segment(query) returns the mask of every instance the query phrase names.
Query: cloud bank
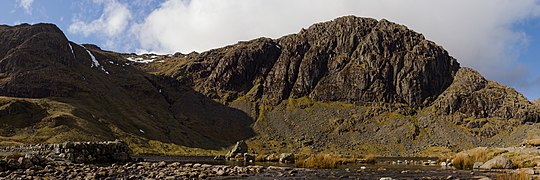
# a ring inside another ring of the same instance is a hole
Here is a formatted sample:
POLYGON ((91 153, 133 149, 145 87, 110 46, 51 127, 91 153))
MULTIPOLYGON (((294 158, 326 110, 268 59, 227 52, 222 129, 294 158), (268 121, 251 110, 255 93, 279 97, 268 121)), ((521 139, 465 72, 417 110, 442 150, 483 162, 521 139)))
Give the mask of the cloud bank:
POLYGON ((26 14, 33 14, 31 13, 31 9, 33 2, 33 0, 17 0, 17 4, 24 9, 26 14))
POLYGON ((125 38, 121 34, 125 32, 129 25, 132 18, 132 14, 127 5, 127 4, 118 2, 117 0, 95 0, 93 5, 103 6, 103 11, 99 18, 88 22, 77 18, 73 19, 69 27, 68 31, 73 34, 78 34, 82 35, 86 37, 93 35, 104 38, 108 39, 106 42, 110 48, 114 46, 116 40, 118 40, 121 38, 125 38))

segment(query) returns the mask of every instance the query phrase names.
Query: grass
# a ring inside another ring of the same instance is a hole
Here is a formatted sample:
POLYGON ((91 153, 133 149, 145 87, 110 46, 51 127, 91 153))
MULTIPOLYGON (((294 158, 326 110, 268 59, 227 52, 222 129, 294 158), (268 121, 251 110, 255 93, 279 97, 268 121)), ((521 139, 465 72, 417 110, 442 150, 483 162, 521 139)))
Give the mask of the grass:
POLYGON ((368 154, 363 157, 363 158, 365 161, 365 163, 371 164, 375 164, 376 162, 376 155, 372 153, 368 153, 368 154))
POLYGON ((451 159, 457 154, 447 147, 433 146, 435 147, 429 147, 422 151, 420 155, 424 157, 437 157, 439 161, 446 161, 447 159, 451 159))
POLYGON ((533 176, 530 175, 525 172, 520 170, 521 171, 519 171, 515 173, 510 173, 498 174, 495 179, 506 180, 529 180, 533 179, 533 176))
POLYGON ((536 138, 534 139, 529 139, 524 141, 523 144, 529 146, 534 146, 532 147, 540 146, 540 138, 536 138))
POLYGON ((336 155, 324 153, 319 153, 314 155, 306 156, 301 155, 297 156, 296 167, 303 168, 326 169, 330 169, 337 168, 339 165, 355 163, 367 163, 371 164, 376 162, 376 155, 371 153, 366 155, 361 159, 359 159, 355 156, 350 156, 336 155))
POLYGON ((539 163, 540 165, 540 153, 534 152, 508 152, 503 154, 501 154, 508 157, 512 160, 513 164, 520 168, 536 167, 539 163))
POLYGON ((506 151, 495 148, 478 147, 470 150, 460 152, 454 156, 453 160, 453 164, 455 168, 460 169, 472 169, 475 162, 485 162, 493 158, 498 155, 505 153, 506 151))
POLYGON ((204 149, 187 147, 171 143, 167 143, 155 140, 151 140, 128 133, 124 132, 114 125, 109 124, 109 128, 122 140, 126 142, 132 151, 133 155, 164 155, 173 156, 177 155, 192 156, 202 156, 200 155, 208 156, 212 156, 217 155, 224 154, 227 152, 224 150, 219 151, 217 150, 208 150, 204 149))
POLYGON ((302 159, 296 160, 296 167, 303 168, 328 169, 330 169, 337 168, 338 164, 340 158, 339 157, 328 154, 317 154, 311 156, 306 159, 302 159))
POLYGON ((473 164, 476 162, 485 162, 495 157, 500 155, 505 156, 511 159, 514 165, 520 168, 529 168, 538 166, 540 163, 540 153, 536 152, 507 152, 503 150, 495 148, 490 148, 480 147, 469 150, 463 151, 459 153, 454 156, 453 161, 454 166, 458 169, 472 169, 473 164))

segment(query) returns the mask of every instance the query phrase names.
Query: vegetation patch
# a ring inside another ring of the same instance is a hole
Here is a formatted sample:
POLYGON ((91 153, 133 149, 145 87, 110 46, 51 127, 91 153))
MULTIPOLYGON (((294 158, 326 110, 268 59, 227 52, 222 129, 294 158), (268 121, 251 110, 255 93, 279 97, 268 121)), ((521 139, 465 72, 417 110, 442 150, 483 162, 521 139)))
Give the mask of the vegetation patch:
POLYGON ((497 156, 506 152, 508 152, 507 151, 496 148, 479 147, 469 150, 460 152, 454 156, 453 160, 453 165, 458 169, 472 169, 475 162, 485 162, 497 156))
POLYGON ((340 158, 336 156, 328 154, 317 154, 309 157, 305 159, 300 159, 296 160, 296 167, 303 168, 328 169, 338 168, 338 163, 340 158))

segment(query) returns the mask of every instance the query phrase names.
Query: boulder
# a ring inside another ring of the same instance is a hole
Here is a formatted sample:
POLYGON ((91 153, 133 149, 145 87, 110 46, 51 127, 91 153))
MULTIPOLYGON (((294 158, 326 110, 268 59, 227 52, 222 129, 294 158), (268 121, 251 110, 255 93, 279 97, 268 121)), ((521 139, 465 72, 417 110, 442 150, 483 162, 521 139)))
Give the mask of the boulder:
POLYGON ((256 155, 254 154, 244 153, 244 161, 247 162, 255 162, 255 159, 256 155))
POLYGON ((225 158, 228 159, 233 158, 231 157, 236 157, 238 154, 243 155, 243 154, 248 152, 248 148, 247 144, 244 141, 240 140, 242 141, 238 141, 234 147, 226 154, 225 158))
POLYGON ((473 169, 478 169, 485 163, 483 162, 475 162, 473 165, 473 169))
POLYGON ((294 163, 295 161, 294 154, 290 153, 282 153, 281 155, 280 153, 279 162, 286 163, 294 163))
POLYGON ((511 169, 515 166, 514 165, 511 160, 511 159, 505 156, 498 156, 486 162, 478 168, 483 169, 488 169, 486 170, 493 169, 511 169))
POLYGON ((19 157, 18 162, 22 168, 28 168, 32 166, 33 166, 33 164, 31 160, 31 159, 24 157, 19 157))

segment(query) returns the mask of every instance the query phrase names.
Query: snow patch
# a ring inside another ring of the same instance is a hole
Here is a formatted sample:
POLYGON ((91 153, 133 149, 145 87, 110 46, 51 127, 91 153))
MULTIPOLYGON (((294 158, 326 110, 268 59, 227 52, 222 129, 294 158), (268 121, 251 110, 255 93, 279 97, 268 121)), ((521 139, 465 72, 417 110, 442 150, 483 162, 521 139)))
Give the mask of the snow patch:
POLYGON ((71 43, 68 42, 68 45, 74 58, 75 58, 75 56, 73 48, 71 44, 71 43))
POLYGON ((90 56, 92 60, 91 68, 96 67, 100 67, 102 71, 103 71, 107 74, 111 74, 106 70, 104 70, 106 69, 102 66, 100 64, 96 59, 94 55, 87 49, 85 47, 85 49, 90 56))
POLYGON ((103 71, 107 74, 111 74, 106 70, 104 70, 106 69, 102 66, 100 66, 102 71, 103 71))
POLYGON ((125 58, 129 61, 137 63, 150 63, 156 60, 154 59, 146 59, 139 57, 127 57, 129 58, 125 58))
POLYGON ((279 49, 280 49, 282 48, 278 45, 274 45, 279 49))
POLYGON ((141 129, 140 129, 139 128, 139 132, 143 133, 144 135, 145 131, 141 129))
POLYGON ((100 64, 96 59, 95 57, 89 50, 85 49, 90 56, 92 60, 93 64, 92 62, 91 67, 99 67, 100 65, 100 64))

